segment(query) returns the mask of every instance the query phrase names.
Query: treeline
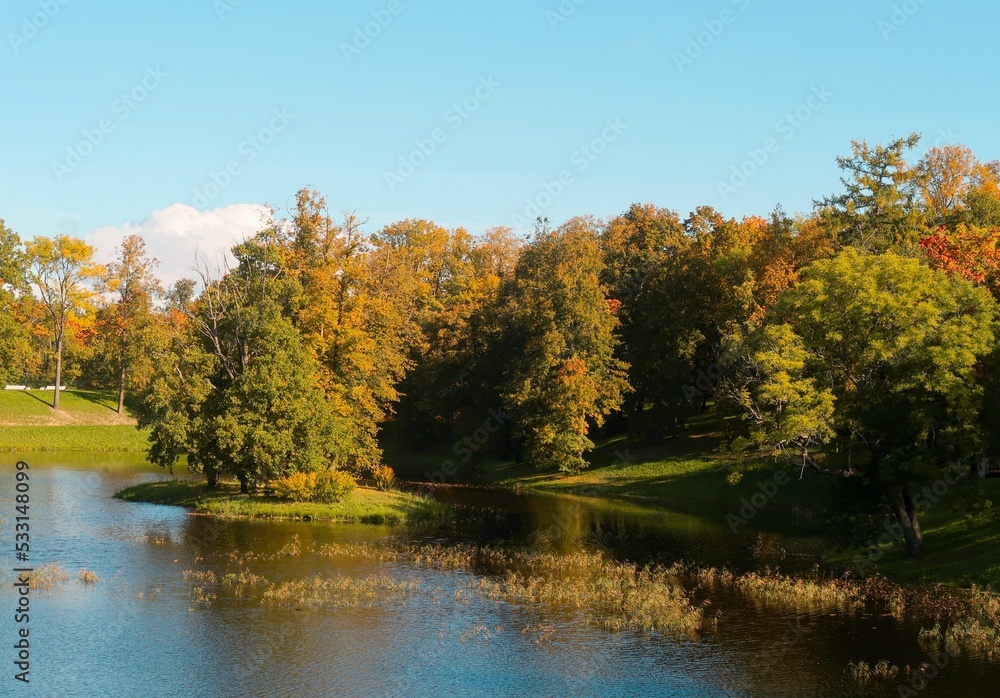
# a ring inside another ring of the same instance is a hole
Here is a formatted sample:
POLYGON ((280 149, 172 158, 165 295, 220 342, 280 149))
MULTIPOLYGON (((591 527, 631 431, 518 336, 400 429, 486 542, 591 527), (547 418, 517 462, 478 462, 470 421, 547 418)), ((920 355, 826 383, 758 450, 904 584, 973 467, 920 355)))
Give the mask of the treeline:
POLYGON ((950 465, 976 466, 994 451, 997 438, 997 295, 1000 291, 1000 164, 980 162, 965 146, 934 147, 915 163, 906 159, 919 140, 915 135, 878 146, 855 142, 849 156, 838 159, 844 190, 818 201, 812 214, 790 217, 781 210, 736 221, 704 206, 684 218, 670 210, 640 204, 607 221, 579 217, 553 228, 542 218, 528 240, 501 226, 477 235, 419 220, 400 221, 370 234, 352 213, 333 220, 322 195, 303 189, 286 217, 274 215, 253 238, 233 248, 232 268, 197 262, 197 276, 162 290, 141 238, 126 237, 107 268, 93 264, 94 250, 72 237, 36 238, 23 244, 7 227, 0 228, 0 370, 9 382, 89 382, 133 397, 143 424, 152 428, 154 461, 170 467, 182 453, 214 483, 222 474, 237 477, 246 489, 293 472, 342 467, 363 476, 380 464, 379 432, 386 427, 420 445, 473 433, 501 409, 509 416, 488 447, 546 469, 583 469, 596 429, 654 440, 678 434, 693 416, 712 410, 738 450, 788 459, 804 471, 841 478, 856 519, 890 512, 905 529, 911 552, 920 552, 919 494, 950 465))

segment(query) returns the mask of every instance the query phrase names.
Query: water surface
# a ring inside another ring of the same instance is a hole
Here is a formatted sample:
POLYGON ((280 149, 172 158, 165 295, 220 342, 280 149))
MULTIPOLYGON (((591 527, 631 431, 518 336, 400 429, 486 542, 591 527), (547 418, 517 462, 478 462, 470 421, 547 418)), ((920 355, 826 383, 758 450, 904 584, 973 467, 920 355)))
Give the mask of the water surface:
MULTIPOLYGON (((32 594, 30 687, 13 681, 13 531, 14 457, 6 457, 0 472, 2 571, 0 638, 0 696, 206 696, 662 696, 685 697, 748 696, 830 697, 899 695, 896 683, 859 688, 844 671, 850 661, 918 666, 927 659, 916 638, 920 624, 877 613, 761 608, 733 594, 714 595, 709 613, 719 618, 716 627, 696 640, 600 629, 579 612, 493 601, 466 592, 479 572, 435 570, 400 562, 326 558, 315 553, 322 544, 394 541, 506 545, 569 553, 582 547, 640 563, 687 561, 746 570, 781 564, 782 569, 805 569, 815 564, 816 541, 731 533, 724 520, 662 511, 633 503, 464 489, 438 490, 436 497, 460 505, 457 523, 444 528, 401 529, 369 526, 213 520, 174 507, 118 502, 111 495, 123 487, 165 476, 158 469, 126 457, 22 454, 31 464, 32 565, 57 561, 71 577, 68 582, 32 594), (381 575, 420 582, 417 591, 351 607, 294 607, 221 592, 207 602, 183 573, 190 570, 222 574, 239 568, 239 557, 249 551, 261 558, 245 564, 270 581, 321 577, 381 575), (78 569, 94 570, 103 581, 89 586, 75 579, 78 569), (299 555, 278 554, 297 541, 299 555)), ((995 695, 997 667, 978 657, 954 657, 919 696, 975 697, 995 695)))

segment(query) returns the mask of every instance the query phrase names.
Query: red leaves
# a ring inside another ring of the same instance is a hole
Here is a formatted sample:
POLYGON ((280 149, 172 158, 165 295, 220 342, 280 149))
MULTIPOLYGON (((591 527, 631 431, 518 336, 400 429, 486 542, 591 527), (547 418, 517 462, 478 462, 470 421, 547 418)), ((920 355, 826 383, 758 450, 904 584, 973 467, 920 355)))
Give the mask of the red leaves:
POLYGON ((951 232, 944 227, 939 228, 935 234, 923 239, 920 243, 933 267, 958 275, 976 283, 988 285, 995 293, 1000 291, 1000 231, 996 230, 988 231, 960 226, 951 232))

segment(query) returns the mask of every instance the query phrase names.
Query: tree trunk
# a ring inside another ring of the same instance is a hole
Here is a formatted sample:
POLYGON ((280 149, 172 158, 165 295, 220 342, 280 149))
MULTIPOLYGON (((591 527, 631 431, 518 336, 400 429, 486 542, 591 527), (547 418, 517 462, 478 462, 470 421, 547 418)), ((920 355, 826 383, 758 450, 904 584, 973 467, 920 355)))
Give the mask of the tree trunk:
POLYGON ((217 489, 219 483, 218 478, 218 474, 213 467, 212 469, 206 469, 205 472, 207 478, 208 484, 208 489, 213 490, 217 489))
POLYGON ((123 362, 121 368, 119 386, 118 404, 117 411, 119 416, 123 415, 124 409, 125 390, 126 378, 126 368, 123 362))
POLYGON ((922 551, 922 535, 916 512, 911 506, 907 507, 903 493, 897 492, 890 495, 890 503, 897 521, 901 527, 908 554, 912 557, 919 557, 922 551))
POLYGON ((60 406, 60 391, 61 383, 62 361, 62 352, 63 344, 62 337, 58 337, 56 344, 56 364, 55 387, 53 402, 53 410, 59 410, 60 406))
POLYGON ((915 508, 914 502, 907 487, 903 491, 904 502, 907 514, 912 524, 915 536, 918 543, 922 548, 923 541, 922 528, 918 519, 918 513, 915 508))
POLYGON ((248 479, 243 474, 238 475, 238 479, 240 483, 240 490, 241 494, 249 494, 249 483, 248 479))

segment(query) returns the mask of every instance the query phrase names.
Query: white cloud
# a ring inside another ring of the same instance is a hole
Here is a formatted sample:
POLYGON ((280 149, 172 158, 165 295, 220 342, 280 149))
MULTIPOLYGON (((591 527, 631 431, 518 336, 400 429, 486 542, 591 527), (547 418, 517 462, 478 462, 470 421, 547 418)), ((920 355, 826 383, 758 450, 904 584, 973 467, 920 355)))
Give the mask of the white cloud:
POLYGON ((120 226, 109 226, 96 229, 85 236, 88 243, 97 248, 97 260, 107 262, 113 258, 115 248, 126 235, 137 234, 145 240, 148 254, 160 260, 158 275, 165 288, 182 277, 196 278, 192 269, 195 265, 197 254, 215 263, 220 254, 226 254, 232 246, 257 232, 268 211, 264 206, 250 204, 239 204, 208 211, 201 211, 187 204, 178 203, 155 211, 141 223, 127 222, 120 226))

